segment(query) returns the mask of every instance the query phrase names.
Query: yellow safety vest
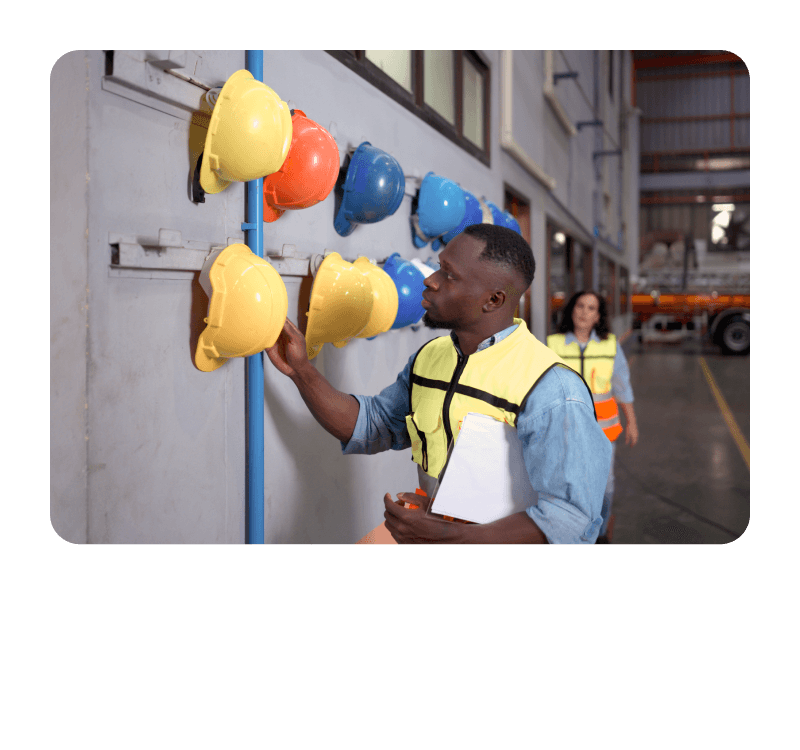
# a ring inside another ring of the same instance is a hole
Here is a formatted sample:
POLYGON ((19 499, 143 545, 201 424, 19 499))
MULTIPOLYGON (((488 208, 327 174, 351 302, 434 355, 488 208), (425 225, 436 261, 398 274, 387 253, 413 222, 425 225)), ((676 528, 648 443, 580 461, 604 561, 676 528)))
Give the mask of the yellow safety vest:
POLYGON ((598 423, 610 441, 615 441, 622 431, 617 402, 611 395, 613 369, 617 346, 615 334, 609 334, 605 340, 597 341, 590 339, 582 352, 577 340, 567 345, 565 334, 555 334, 547 337, 547 345, 566 363, 582 376, 592 392, 598 423))
POLYGON ((523 320, 514 318, 518 328, 501 342, 468 356, 460 356, 450 336, 439 337, 425 344, 417 353, 412 365, 410 401, 410 412, 405 419, 412 444, 412 458, 429 477, 438 478, 446 463, 448 448, 459 431, 464 417, 470 412, 488 415, 514 426, 527 398, 541 377, 554 366, 567 366, 559 357, 531 334, 523 320))

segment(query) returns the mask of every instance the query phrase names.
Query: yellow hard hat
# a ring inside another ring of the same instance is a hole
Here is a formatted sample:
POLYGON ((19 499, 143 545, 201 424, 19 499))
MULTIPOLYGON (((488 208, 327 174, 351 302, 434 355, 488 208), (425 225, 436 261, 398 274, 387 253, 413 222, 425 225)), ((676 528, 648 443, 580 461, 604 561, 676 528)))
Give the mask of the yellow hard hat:
POLYGON ((250 181, 277 172, 283 164, 288 154, 292 138, 292 121, 289 107, 269 86, 255 79, 248 70, 238 70, 230 76, 223 87, 214 107, 206 137, 200 172, 200 184, 204 191, 211 194, 221 192, 233 181, 250 181))
POLYGON ((259 257, 243 244, 232 244, 219 254, 207 272, 211 290, 207 326, 200 335, 195 356, 195 364, 201 371, 208 372, 218 369, 230 358, 250 356, 274 345, 282 329, 287 316, 288 300, 285 284, 275 269, 264 259, 259 257))
POLYGON ((373 296, 369 282, 360 269, 334 252, 324 258, 316 274, 311 292, 306 333, 308 359, 313 359, 321 349, 325 342, 341 348, 362 332, 369 322, 373 306, 373 296))
POLYGON ((370 338, 389 330, 394 322, 398 311, 399 299, 396 287, 390 276, 380 268, 372 263, 365 257, 359 257, 354 264, 367 278, 370 283, 373 297, 373 304, 372 313, 365 329, 359 334, 357 338, 370 338))

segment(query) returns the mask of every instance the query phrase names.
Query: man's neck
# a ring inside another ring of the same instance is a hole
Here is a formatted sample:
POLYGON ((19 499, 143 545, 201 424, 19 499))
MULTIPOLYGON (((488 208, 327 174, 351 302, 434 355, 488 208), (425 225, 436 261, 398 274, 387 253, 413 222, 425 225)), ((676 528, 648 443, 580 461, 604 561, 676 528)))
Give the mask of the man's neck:
POLYGON ((475 353, 479 345, 485 340, 509 327, 515 323, 513 317, 505 321, 486 326, 481 330, 452 330, 457 338, 459 347, 464 355, 469 356, 475 353))
POLYGON ((583 331, 582 332, 574 331, 573 332, 574 335, 580 344, 587 344, 590 339, 591 335, 591 330, 587 332, 583 331))

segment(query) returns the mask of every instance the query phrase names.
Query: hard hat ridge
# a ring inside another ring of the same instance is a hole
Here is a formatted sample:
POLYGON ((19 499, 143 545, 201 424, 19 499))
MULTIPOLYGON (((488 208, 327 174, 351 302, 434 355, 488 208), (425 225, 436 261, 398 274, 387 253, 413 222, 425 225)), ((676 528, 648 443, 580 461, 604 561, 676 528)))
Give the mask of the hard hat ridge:
POLYGON ((222 88, 211 115, 200 168, 200 184, 206 193, 219 193, 235 181, 245 182, 263 177, 278 171, 286 158, 292 138, 292 121, 288 105, 268 85, 254 79, 248 70, 239 70, 232 74, 222 88))
POLYGON ((334 219, 334 227, 340 236, 349 236, 358 224, 376 223, 395 213, 401 204, 405 188, 405 178, 400 164, 393 156, 365 141, 358 146, 350 160, 343 186, 343 193, 341 203, 334 219))
POLYGON ((287 210, 296 210, 310 207, 324 200, 334 188, 339 172, 339 151, 336 142, 328 131, 306 116, 302 110, 296 109, 292 111, 292 138, 288 155, 278 171, 264 178, 263 185, 263 215, 266 222, 276 221, 287 210))
POLYGON ((430 241, 438 238, 455 227, 463 220, 466 210, 464 191, 453 181, 430 172, 422 180, 418 194, 417 211, 411 215, 412 237, 415 247, 422 248, 430 241))
POLYGON ((218 369, 230 358, 250 356, 274 345, 283 327, 288 311, 288 298, 284 282, 275 269, 264 259, 256 255, 245 244, 237 243, 224 248, 201 272, 201 284, 205 290, 211 290, 206 328, 199 337, 195 355, 195 364, 201 371, 208 372, 218 369))

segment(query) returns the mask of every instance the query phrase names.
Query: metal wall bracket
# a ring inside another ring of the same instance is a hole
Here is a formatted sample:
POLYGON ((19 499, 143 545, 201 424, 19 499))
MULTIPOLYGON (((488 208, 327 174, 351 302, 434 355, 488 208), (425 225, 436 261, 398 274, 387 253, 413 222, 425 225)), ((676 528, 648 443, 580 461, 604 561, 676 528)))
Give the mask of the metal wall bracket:
MULTIPOLYGON (((170 273, 201 271, 206 259, 211 252, 237 243, 246 244, 243 238, 227 238, 226 242, 213 243, 183 240, 181 231, 161 228, 156 239, 110 232, 107 238, 111 249, 110 268, 119 272, 129 270, 149 272, 144 278, 155 278, 159 275, 149 276, 150 272, 164 272, 164 278, 170 273)), ((327 249, 321 254, 305 255, 294 244, 283 244, 280 249, 265 249, 265 258, 282 277, 302 277, 315 275, 323 259, 333 251, 327 249)), ((381 266, 387 259, 369 259, 373 264, 381 266)))
POLYGON ((198 68, 203 58, 193 51, 170 51, 156 50, 134 51, 114 50, 112 70, 101 78, 102 89, 184 120, 191 120, 192 113, 202 109, 202 98, 206 92, 218 84, 198 80, 188 74, 198 68))
POLYGON ((294 244, 283 244, 280 251, 265 249, 265 256, 269 262, 281 276, 298 276, 303 277, 308 275, 311 271, 309 257, 299 252, 294 244))
POLYGON ((583 127, 601 126, 600 127, 604 126, 603 120, 597 119, 589 121, 581 121, 575 124, 579 132, 583 127))
POLYGON ((111 248, 110 266, 114 268, 141 269, 161 271, 200 271, 207 255, 214 249, 232 244, 244 242, 242 238, 227 238, 226 244, 190 241, 184 241, 180 230, 160 229, 157 239, 110 233, 108 241, 111 248))
MULTIPOLYGON (((237 243, 246 244, 243 238, 237 237, 214 243, 184 240, 181 231, 161 228, 156 239, 110 232, 107 239, 111 248, 110 268, 119 271, 126 269, 151 272, 171 272, 201 271, 205 260, 212 251, 237 243)), ((306 277, 310 272, 310 260, 307 254, 301 253, 294 244, 283 244, 280 250, 265 249, 265 258, 281 276, 306 277)))

